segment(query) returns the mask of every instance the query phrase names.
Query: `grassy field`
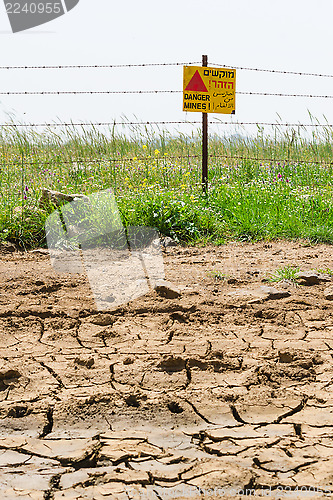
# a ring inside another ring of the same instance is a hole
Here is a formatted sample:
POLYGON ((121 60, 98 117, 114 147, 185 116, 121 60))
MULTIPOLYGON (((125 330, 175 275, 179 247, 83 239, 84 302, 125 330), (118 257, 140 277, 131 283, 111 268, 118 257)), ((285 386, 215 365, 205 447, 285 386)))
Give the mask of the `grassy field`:
POLYGON ((43 187, 67 193, 91 193, 109 188, 113 189, 125 225, 149 225, 178 240, 192 244, 207 243, 221 244, 231 239, 250 240, 284 238, 305 238, 311 241, 333 243, 333 132, 331 127, 314 127, 312 132, 306 136, 301 128, 284 129, 278 125, 267 132, 259 128, 255 136, 211 136, 209 146, 209 195, 203 195, 201 184, 201 149, 200 134, 172 136, 165 131, 154 131, 144 126, 133 129, 126 135, 111 129, 102 133, 93 127, 83 130, 72 128, 47 130, 41 133, 28 129, 8 126, 0 129, 0 176, 1 190, 0 239, 15 242, 25 249, 45 244, 44 223, 49 214, 37 205, 43 187))

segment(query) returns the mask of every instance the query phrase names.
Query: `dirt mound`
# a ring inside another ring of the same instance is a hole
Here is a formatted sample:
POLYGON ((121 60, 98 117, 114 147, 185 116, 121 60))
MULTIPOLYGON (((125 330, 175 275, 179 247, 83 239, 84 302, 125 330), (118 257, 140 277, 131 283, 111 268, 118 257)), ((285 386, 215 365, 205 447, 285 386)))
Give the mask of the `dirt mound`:
POLYGON ((246 495, 284 497, 293 492, 292 498, 304 498, 305 494, 330 497, 333 489, 333 409, 332 402, 333 304, 328 291, 333 284, 329 270, 333 262, 330 246, 278 242, 267 244, 232 244, 217 248, 195 248, 167 247, 164 252, 166 278, 180 290, 180 296, 172 298, 154 291, 124 306, 101 312, 97 310, 85 275, 58 274, 52 269, 46 252, 19 253, 6 251, 0 254, 0 465, 0 498, 68 499, 189 498, 242 498, 246 495), (285 265, 299 266, 302 271, 320 270, 323 279, 304 278, 301 286, 290 281, 274 284, 275 292, 267 289, 267 275, 285 265))

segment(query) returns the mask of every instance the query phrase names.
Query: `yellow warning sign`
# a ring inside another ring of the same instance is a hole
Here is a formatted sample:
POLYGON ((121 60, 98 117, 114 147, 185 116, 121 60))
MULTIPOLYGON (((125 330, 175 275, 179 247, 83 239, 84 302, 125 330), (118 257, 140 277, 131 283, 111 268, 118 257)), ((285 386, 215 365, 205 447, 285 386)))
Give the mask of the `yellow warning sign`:
POLYGON ((183 111, 210 113, 214 113, 235 114, 236 69, 200 67, 192 66, 184 66, 183 81, 183 111))

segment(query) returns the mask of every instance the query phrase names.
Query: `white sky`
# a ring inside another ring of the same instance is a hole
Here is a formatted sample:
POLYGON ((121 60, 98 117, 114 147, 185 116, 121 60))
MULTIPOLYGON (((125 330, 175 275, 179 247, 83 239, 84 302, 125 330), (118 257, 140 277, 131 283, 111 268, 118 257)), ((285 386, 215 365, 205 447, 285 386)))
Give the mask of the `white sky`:
MULTIPOLYGON (((0 65, 117 64, 180 62, 201 62, 202 54, 207 54, 210 62, 224 65, 329 74, 333 75, 332 40, 333 0, 228 0, 170 0, 163 2, 148 0, 80 0, 79 4, 67 14, 40 27, 12 35, 3 2, 0 6, 0 40, 2 44, 0 65)), ((201 120, 201 113, 183 113, 182 108, 182 94, 151 95, 67 96, 0 96, 0 120, 6 121, 6 114, 12 113, 17 121, 32 122, 57 121, 105 121, 120 120, 124 116, 133 121, 137 119, 147 121, 201 120)), ((182 90, 182 67, 167 67, 82 70, 0 70, 1 91, 40 90, 182 90)), ((238 96, 236 102, 236 116, 210 114, 210 120, 216 117, 226 121, 261 121, 276 122, 278 112, 283 121, 309 123, 308 109, 321 123, 325 114, 329 123, 333 124, 333 99, 313 99, 305 98, 238 96)), ((333 95, 333 78, 325 78, 284 75, 239 70, 237 74, 237 91, 296 93, 333 95)), ((231 128, 220 126, 219 130, 225 131, 231 128)), ((189 128, 179 127, 178 130, 189 131, 189 128)))

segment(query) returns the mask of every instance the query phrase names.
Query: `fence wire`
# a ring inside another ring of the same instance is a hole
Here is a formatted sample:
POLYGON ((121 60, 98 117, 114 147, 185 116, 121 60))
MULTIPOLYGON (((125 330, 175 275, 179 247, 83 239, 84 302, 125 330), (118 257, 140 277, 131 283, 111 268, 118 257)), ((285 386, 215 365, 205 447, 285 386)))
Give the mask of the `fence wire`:
MULTIPOLYGON (((168 160, 186 160, 188 161, 193 159, 198 160, 202 159, 200 154, 189 154, 187 155, 165 155, 157 157, 149 156, 120 157, 116 158, 81 158, 61 159, 57 158, 51 161, 44 161, 38 158, 34 161, 26 161, 23 159, 18 159, 11 164, 21 166, 22 164, 32 166, 37 164, 46 166, 49 165, 53 165, 56 163, 67 165, 84 165, 105 163, 144 162, 148 162, 153 159, 164 164, 168 160)), ((289 158, 266 158, 227 154, 210 154, 207 156, 211 159, 218 159, 222 158, 229 161, 238 160, 249 160, 259 162, 294 164, 313 164, 325 166, 333 166, 333 161, 293 159, 289 158)))
MULTIPOLYGON (((0 91, 0 95, 70 95, 94 95, 99 94, 103 95, 122 94, 179 94, 184 92, 181 90, 130 90, 122 91, 118 90, 112 91, 100 91, 95 91, 0 91)), ((234 92, 239 95, 273 96, 284 97, 294 97, 313 98, 332 99, 333 95, 323 95, 301 94, 268 93, 264 92, 240 91, 234 92)))
MULTIPOLYGON (((45 127, 51 128, 54 127, 96 127, 135 126, 141 126, 178 125, 201 125, 203 121, 186 121, 153 121, 119 122, 115 121, 111 122, 64 122, 54 123, 50 122, 40 123, 6 123, 0 124, 0 128, 32 127, 30 128, 45 127)), ((260 126, 283 127, 294 127, 309 128, 313 127, 332 128, 333 124, 325 123, 326 124, 316 123, 309 124, 297 123, 267 122, 246 122, 222 121, 215 118, 216 121, 209 121, 210 125, 222 125, 245 126, 251 125, 260 126)))
MULTIPOLYGON (((176 62, 154 63, 123 64, 78 65, 34 65, 0 66, 0 70, 44 70, 49 69, 53 70, 66 69, 102 69, 125 68, 169 66, 178 66, 201 65, 201 61, 196 61, 192 62, 176 62)), ((282 74, 287 74, 301 76, 309 76, 316 77, 333 78, 333 75, 328 74, 305 72, 258 68, 245 67, 213 63, 208 63, 213 66, 247 71, 264 72, 282 74)))
POLYGON ((195 62, 184 62, 156 63, 125 64, 98 65, 53 65, 31 66, 0 66, 0 70, 34 70, 57 69, 104 69, 121 68, 144 67, 167 66, 184 66, 201 64, 202 63, 197 61, 195 62))
POLYGON ((326 78, 333 78, 333 75, 327 74, 316 73, 291 71, 281 70, 268 69, 258 68, 243 67, 237 66, 231 66, 220 64, 213 63, 209 63, 209 65, 220 67, 229 68, 240 70, 250 71, 261 72, 275 73, 282 74, 287 74, 301 76, 323 77, 326 78))

